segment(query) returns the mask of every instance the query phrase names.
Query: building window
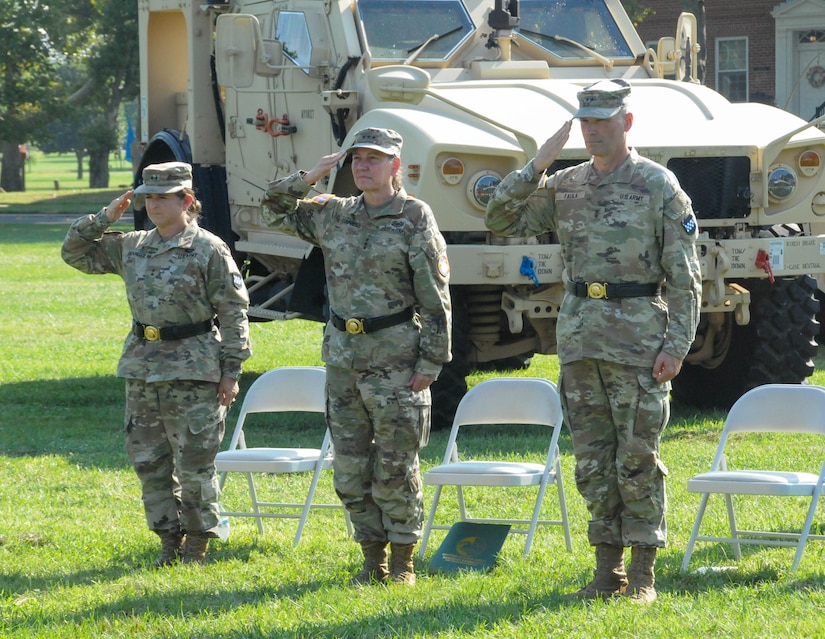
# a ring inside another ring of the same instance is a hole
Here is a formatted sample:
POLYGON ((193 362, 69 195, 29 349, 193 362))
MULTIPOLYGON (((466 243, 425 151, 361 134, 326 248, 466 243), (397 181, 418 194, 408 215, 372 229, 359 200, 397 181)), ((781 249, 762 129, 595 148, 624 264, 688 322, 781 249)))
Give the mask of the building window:
POLYGON ((717 90, 732 102, 748 102, 748 41, 746 37, 739 38, 717 38, 716 43, 717 60, 716 67, 717 90))
POLYGON ((818 43, 825 42, 825 31, 819 30, 809 30, 811 31, 798 32, 798 43, 803 44, 818 43))

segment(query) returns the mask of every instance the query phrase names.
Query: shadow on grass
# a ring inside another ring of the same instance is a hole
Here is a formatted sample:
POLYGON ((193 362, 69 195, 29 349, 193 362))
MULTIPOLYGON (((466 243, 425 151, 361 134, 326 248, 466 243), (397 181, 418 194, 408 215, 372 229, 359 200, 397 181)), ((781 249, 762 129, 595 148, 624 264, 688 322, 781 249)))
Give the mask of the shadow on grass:
MULTIPOLYGON (((214 545, 207 566, 175 566, 157 572, 150 567, 157 549, 149 544, 132 545, 133 551, 114 555, 106 567, 32 578, 29 574, 8 574, 8 592, 47 592, 55 588, 109 582, 122 594, 87 608, 77 607, 72 612, 38 613, 36 623, 44 628, 70 623, 82 628, 98 619, 164 617, 193 618, 206 615, 217 619, 236 610, 270 603, 310 601, 317 591, 340 591, 332 599, 353 602, 366 598, 385 598, 388 604, 379 611, 344 621, 317 621, 318 615, 285 629, 270 625, 249 610, 250 625, 241 623, 239 628, 211 632, 211 639, 237 639, 253 637, 322 637, 437 636, 474 628, 494 628, 503 622, 516 626, 534 615, 556 614, 567 609, 612 606, 626 607, 634 605, 623 599, 607 602, 590 602, 567 599, 564 595, 583 585, 573 581, 546 580, 547 568, 538 567, 535 578, 553 585, 527 589, 515 583, 503 591, 500 582, 494 586, 497 597, 473 597, 473 592, 484 592, 484 585, 471 576, 472 583, 462 584, 463 574, 423 578, 424 565, 416 559, 421 578, 416 590, 438 590, 437 603, 429 603, 412 590, 408 600, 396 586, 349 587, 346 582, 349 571, 357 568, 343 556, 340 569, 323 576, 273 583, 249 581, 243 586, 219 578, 224 571, 244 570, 236 564, 253 562, 263 557, 274 563, 286 549, 282 544, 256 540, 214 545), (169 580, 170 587, 149 588, 147 581, 141 589, 152 591, 142 595, 134 589, 122 590, 118 584, 138 571, 145 571, 147 579, 169 580), (192 580, 201 571, 205 579, 192 580)), ((801 581, 785 575, 780 568, 764 567, 746 573, 736 570, 679 575, 682 552, 662 551, 657 564, 657 589, 665 596, 694 598, 706 593, 764 585, 773 592, 819 591, 825 586, 825 576, 808 574, 801 581)), ((704 559, 719 560, 719 549, 710 549, 704 559)), ((589 576, 590 566, 581 566, 582 584, 589 576)), ((152 636, 180 636, 172 630, 152 636)), ((500 566, 491 573, 491 578, 506 567, 500 566)), ((26 626, 26 620, 17 620, 16 626, 26 626)))
MULTIPOLYGON (((124 451, 124 429, 125 391, 124 380, 111 376, 28 381, 0 385, 0 403, 4 408, 3 418, 0 422, 0 454, 9 457, 33 457, 45 455, 56 455, 68 458, 79 467, 93 467, 103 469, 121 469, 130 467, 124 451)), ((235 424, 240 404, 236 404, 227 419, 227 443, 235 424)), ((257 376, 251 373, 241 378, 242 395, 257 376)))

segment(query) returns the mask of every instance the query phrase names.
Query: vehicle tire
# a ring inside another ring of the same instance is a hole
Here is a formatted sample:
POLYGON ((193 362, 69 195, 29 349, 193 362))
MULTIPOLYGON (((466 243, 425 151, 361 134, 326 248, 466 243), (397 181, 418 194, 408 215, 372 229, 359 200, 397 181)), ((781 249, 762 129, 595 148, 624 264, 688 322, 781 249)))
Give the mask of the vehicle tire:
POLYGON ((745 285, 751 292, 751 322, 745 326, 734 325, 728 354, 718 367, 710 369, 697 365, 685 364, 680 373, 673 381, 672 395, 675 401, 701 408, 718 408, 726 410, 745 392, 757 386, 770 383, 801 383, 815 371, 812 359, 816 354, 819 326, 817 319, 819 304, 816 297, 816 281, 806 274, 796 279, 776 280, 772 285, 768 280, 748 281, 745 285))
POLYGON ((465 298, 459 287, 451 287, 452 317, 452 360, 444 366, 438 378, 431 386, 432 399, 431 422, 431 430, 443 430, 451 428, 457 407, 467 390, 466 377, 471 370, 470 357, 472 346, 469 338, 470 320, 465 298))

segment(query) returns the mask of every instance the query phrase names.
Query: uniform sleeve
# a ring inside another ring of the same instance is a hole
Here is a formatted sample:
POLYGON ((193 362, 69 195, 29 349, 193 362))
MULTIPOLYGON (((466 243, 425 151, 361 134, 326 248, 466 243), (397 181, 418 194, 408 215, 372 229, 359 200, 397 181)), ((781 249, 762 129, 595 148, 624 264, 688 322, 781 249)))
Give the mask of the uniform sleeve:
POLYGON ((515 171, 506 176, 498 186, 492 199, 488 202, 485 218, 485 223, 489 230, 499 235, 507 237, 530 237, 544 233, 553 228, 554 198, 555 191, 552 178, 544 182, 541 175, 536 174, 531 160, 523 169, 515 171))
POLYGON ((696 332, 700 313, 701 295, 701 276, 699 263, 695 248, 695 241, 698 234, 698 227, 689 197, 677 186, 667 184, 664 195, 663 238, 662 265, 666 275, 666 288, 669 322, 662 350, 682 360, 687 354, 696 332))
POLYGON ((413 275, 413 285, 417 301, 421 322, 419 359, 415 367, 416 372, 437 378, 443 365, 451 360, 451 304, 449 290, 449 265, 445 241, 438 229, 430 208, 423 204, 424 214, 421 218, 421 227, 416 229, 409 259, 413 275))
POLYGON ((76 220, 70 227, 62 246, 62 258, 65 263, 85 273, 90 274, 122 273, 122 246, 123 232, 106 232, 111 224, 103 208, 98 214, 85 216, 76 220))
POLYGON ((305 199, 312 187, 303 182, 302 177, 306 172, 300 171, 287 177, 269 183, 267 190, 261 202, 262 208, 261 214, 265 223, 276 230, 298 237, 317 246, 319 242, 313 223, 313 215, 315 211, 321 209, 332 196, 326 195, 321 195, 313 199, 305 199))
POLYGON ((236 377, 241 371, 242 363, 251 356, 248 317, 249 298, 243 279, 227 246, 222 242, 217 244, 211 254, 207 269, 207 290, 211 304, 215 310, 220 327, 221 339, 221 374, 236 377))

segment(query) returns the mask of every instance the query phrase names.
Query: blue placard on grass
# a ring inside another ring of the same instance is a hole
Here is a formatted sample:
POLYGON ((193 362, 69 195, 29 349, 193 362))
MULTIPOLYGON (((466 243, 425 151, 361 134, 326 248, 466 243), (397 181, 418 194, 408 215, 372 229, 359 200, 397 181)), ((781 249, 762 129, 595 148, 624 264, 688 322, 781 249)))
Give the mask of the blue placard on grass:
POLYGON ((495 564, 500 550, 512 526, 508 524, 494 524, 467 522, 458 522, 451 527, 447 535, 430 562, 428 568, 428 574, 441 574, 450 573, 466 570, 485 571, 491 569, 495 564))

